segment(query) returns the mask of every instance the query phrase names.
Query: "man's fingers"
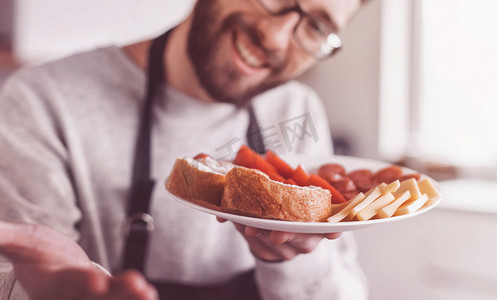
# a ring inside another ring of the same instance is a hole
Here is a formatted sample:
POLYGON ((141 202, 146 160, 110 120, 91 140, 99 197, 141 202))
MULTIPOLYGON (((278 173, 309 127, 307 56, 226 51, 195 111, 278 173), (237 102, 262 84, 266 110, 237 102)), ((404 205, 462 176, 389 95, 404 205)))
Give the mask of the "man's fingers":
POLYGON ((33 225, 17 224, 4 222, 0 221, 0 251, 7 252, 11 249, 15 247, 22 247, 26 242, 30 242, 30 240, 26 241, 24 239, 31 234, 32 229, 26 228, 33 225))
POLYGON ((233 223, 235 227, 244 237, 247 241, 251 250, 255 256, 263 260, 270 261, 280 261, 289 260, 300 254, 310 253, 310 252, 314 251, 323 238, 331 239, 335 239, 339 237, 341 233, 314 234, 296 233, 277 231, 272 231, 244 225, 237 223, 233 223))
POLYGON ((276 231, 272 231, 270 234, 270 239, 273 243, 278 244, 283 244, 295 238, 295 234, 286 232, 276 231))
POLYGON ((0 253, 14 263, 21 263, 25 264, 30 263, 50 265, 53 267, 61 266, 66 268, 71 267, 75 268, 80 267, 91 267, 90 262, 86 254, 77 243, 65 236, 45 226, 40 225, 0 222, 0 253))
POLYGON ((96 299, 107 291, 108 287, 108 276, 101 272, 96 270, 80 269, 66 269, 54 273, 48 274, 42 277, 30 278, 28 272, 17 273, 17 276, 26 291, 30 296, 30 299, 36 300, 57 299, 96 299))
POLYGON ((259 237, 268 236, 269 232, 270 231, 254 227, 249 226, 245 226, 244 233, 249 236, 254 237, 259 237))
POLYGON ((338 232, 334 233, 330 233, 324 234, 324 237, 331 240, 334 239, 336 239, 340 237, 341 236, 341 232, 338 232))

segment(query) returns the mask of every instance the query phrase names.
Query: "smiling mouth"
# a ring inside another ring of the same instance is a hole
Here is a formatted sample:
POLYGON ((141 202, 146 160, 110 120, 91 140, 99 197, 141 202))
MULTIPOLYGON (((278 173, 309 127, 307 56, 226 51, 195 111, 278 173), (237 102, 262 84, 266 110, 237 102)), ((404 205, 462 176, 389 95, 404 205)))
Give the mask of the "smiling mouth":
POLYGON ((249 67, 253 69, 259 69, 269 67, 265 60, 263 52, 259 49, 257 49, 247 36, 243 35, 236 31, 234 33, 234 45, 237 52, 242 61, 249 67))

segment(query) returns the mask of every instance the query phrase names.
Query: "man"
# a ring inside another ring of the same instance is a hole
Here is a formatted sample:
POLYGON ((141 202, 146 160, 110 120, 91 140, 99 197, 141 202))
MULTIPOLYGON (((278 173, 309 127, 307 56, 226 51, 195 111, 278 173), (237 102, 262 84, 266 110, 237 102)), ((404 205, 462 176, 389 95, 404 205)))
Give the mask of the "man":
MULTIPOLYGON (((19 72, 7 82, 0 96, 0 146, 2 150, 0 181, 1 221, 44 224, 61 233, 39 226, 0 223, 0 252, 13 263, 15 273, 3 268, 1 299, 21 299, 26 292, 32 299, 156 299, 156 292, 138 272, 123 270, 124 240, 121 230, 127 213, 135 145, 140 121, 151 40, 122 48, 106 47, 19 72), (116 275, 110 277, 97 269, 92 261, 98 263, 116 275)), ((163 53, 165 78, 153 96, 152 124, 151 175, 160 181, 166 178, 175 158, 205 152, 220 158, 229 158, 237 148, 248 141, 245 134, 250 123, 246 105, 252 102, 265 145, 277 151, 309 155, 330 155, 332 151, 327 124, 321 104, 311 89, 290 80, 315 64, 317 60, 330 56, 341 46, 337 34, 360 8, 360 0, 319 0, 297 1, 253 0, 199 0, 190 16, 170 33, 163 53), (301 135, 290 137, 284 128, 302 129, 301 135)), ((212 216, 192 210, 174 201, 159 183, 152 192, 151 213, 155 219, 153 235, 149 241, 144 275, 161 290, 165 281, 168 288, 161 297, 171 296, 171 285, 180 299, 192 299, 212 292, 218 300, 220 288, 243 274, 254 281, 255 299, 359 299, 366 295, 361 271, 357 265, 353 241, 348 234, 313 235, 271 231, 216 221, 212 216)))

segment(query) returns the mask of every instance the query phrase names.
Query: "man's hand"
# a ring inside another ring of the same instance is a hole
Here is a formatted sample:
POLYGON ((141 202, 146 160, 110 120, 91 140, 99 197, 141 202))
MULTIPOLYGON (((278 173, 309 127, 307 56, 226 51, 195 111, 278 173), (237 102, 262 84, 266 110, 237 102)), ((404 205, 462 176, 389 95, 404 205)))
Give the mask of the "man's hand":
POLYGON ((158 299, 155 289, 147 283, 145 279, 136 271, 127 271, 114 277, 110 277, 95 268, 83 250, 72 240, 46 227, 37 225, 15 224, 0 222, 0 253, 12 262, 17 278, 29 296, 31 300, 50 300, 55 299, 64 300, 68 299, 95 300, 149 300, 158 299))
MULTIPOLYGON (((317 234, 312 234, 294 233, 275 231, 266 230, 240 224, 234 223, 235 228, 240 232, 247 242, 252 253, 258 258, 265 261, 276 262, 290 260, 300 254, 308 253, 312 252, 323 238, 330 239, 335 239, 339 237, 341 233, 317 234)), ((219 222, 225 222, 226 220, 221 218, 217 218, 219 222)))

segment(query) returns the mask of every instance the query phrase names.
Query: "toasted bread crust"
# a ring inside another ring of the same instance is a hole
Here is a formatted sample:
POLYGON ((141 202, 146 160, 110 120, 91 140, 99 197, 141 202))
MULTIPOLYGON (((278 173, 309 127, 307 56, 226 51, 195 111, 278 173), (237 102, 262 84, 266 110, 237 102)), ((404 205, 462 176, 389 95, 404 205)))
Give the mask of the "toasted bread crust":
POLYGON ((185 158, 178 158, 175 163, 169 176, 166 182, 166 188, 170 193, 183 199, 191 201, 199 204, 206 202, 211 205, 220 206, 223 191, 226 180, 225 175, 201 170, 196 167, 191 165, 185 158))
POLYGON ((292 221, 317 222, 325 221, 331 214, 331 194, 328 190, 319 188, 301 187, 293 185, 284 184, 270 179, 263 173, 255 170, 242 167, 234 167, 226 176, 226 183, 221 203, 221 210, 231 213, 270 219, 274 219, 292 221))

